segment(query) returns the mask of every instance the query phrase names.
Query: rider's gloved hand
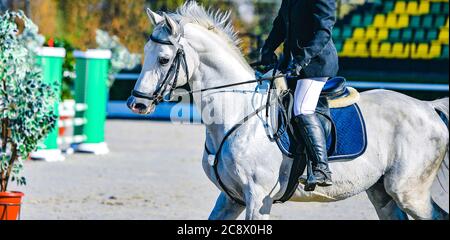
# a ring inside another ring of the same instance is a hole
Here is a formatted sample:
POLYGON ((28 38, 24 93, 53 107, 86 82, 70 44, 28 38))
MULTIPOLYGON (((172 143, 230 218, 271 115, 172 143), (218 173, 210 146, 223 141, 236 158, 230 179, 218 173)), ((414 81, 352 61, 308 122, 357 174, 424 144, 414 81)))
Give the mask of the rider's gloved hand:
POLYGON ((278 59, 276 54, 272 51, 265 49, 261 49, 261 53, 260 62, 263 66, 269 66, 274 64, 277 63, 278 59))
POLYGON ((299 76, 301 75, 302 70, 306 67, 307 67, 310 62, 310 60, 301 60, 298 58, 294 57, 294 58, 291 63, 289 67, 290 70, 294 75, 299 76))

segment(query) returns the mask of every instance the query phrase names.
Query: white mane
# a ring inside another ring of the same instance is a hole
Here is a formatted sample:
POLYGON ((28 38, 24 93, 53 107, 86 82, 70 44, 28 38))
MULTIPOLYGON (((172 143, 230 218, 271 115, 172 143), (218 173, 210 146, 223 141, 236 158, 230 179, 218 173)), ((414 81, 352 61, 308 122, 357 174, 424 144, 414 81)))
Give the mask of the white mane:
POLYGON ((238 45, 239 46, 241 42, 238 37, 238 33, 234 29, 234 28, 230 19, 231 11, 224 12, 217 10, 215 11, 211 9, 205 10, 204 6, 199 6, 196 1, 187 1, 184 5, 177 9, 176 13, 174 15, 190 22, 195 23, 209 30, 214 32, 229 42, 235 47, 239 49, 238 45))

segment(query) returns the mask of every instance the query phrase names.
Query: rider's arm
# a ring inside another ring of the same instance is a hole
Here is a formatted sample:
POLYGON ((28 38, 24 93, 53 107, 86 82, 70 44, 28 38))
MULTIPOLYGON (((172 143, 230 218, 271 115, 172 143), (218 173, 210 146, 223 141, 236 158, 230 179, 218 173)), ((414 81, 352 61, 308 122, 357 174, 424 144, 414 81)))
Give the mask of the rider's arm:
POLYGON ((336 20, 336 14, 335 16, 336 6, 336 0, 315 0, 313 8, 313 15, 314 35, 312 40, 303 47, 299 49, 299 54, 295 58, 296 62, 304 68, 308 65, 313 58, 319 55, 331 39, 332 37, 332 30, 336 20))
POLYGON ((285 28, 281 14, 282 14, 281 11, 283 7, 281 7, 277 17, 276 18, 273 23, 273 27, 265 43, 263 48, 263 52, 275 52, 275 50, 282 44, 285 39, 286 35, 285 30, 285 28))

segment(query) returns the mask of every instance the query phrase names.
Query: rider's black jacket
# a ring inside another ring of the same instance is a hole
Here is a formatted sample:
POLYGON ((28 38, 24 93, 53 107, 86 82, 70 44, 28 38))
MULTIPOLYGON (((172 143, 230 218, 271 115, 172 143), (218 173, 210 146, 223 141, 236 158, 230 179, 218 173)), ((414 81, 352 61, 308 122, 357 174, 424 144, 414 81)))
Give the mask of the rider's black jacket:
POLYGON ((275 51, 284 41, 284 66, 293 58, 304 68, 301 74, 303 78, 314 77, 335 77, 339 69, 337 52, 332 39, 332 32, 336 19, 336 0, 283 0, 278 15, 273 24, 273 28, 263 48, 263 51, 275 51))

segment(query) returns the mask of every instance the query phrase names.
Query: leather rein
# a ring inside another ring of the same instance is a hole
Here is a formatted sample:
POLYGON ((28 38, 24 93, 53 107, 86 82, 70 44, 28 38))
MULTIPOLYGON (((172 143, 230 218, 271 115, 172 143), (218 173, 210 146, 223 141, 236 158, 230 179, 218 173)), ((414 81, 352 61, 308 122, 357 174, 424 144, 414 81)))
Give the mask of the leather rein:
MULTIPOLYGON (((164 79, 153 94, 144 93, 136 90, 132 90, 131 95, 138 98, 141 98, 154 101, 155 106, 162 102, 166 101, 171 101, 173 94, 173 92, 179 88, 177 85, 180 69, 181 63, 185 71, 186 79, 189 79, 189 71, 187 63, 184 49, 182 45, 170 38, 167 40, 158 39, 151 34, 150 39, 152 41, 164 45, 174 46, 177 48, 177 52, 173 61, 164 79), (169 89, 168 100, 164 96, 169 89), (173 77, 170 82, 169 79, 172 75, 173 77)), ((262 77, 257 79, 236 83, 224 85, 208 88, 197 90, 192 90, 179 95, 187 95, 197 93, 202 93, 208 91, 221 89, 230 87, 243 85, 247 84, 256 83, 262 84, 263 81, 269 81, 273 82, 275 79, 288 76, 286 74, 281 74, 270 77, 262 77)))
MULTIPOLYGON (((271 92, 274 86, 274 81, 279 78, 288 76, 288 74, 283 74, 275 75, 276 69, 273 70, 274 74, 270 77, 263 77, 242 82, 224 85, 185 92, 183 95, 206 92, 206 91, 215 90, 236 86, 254 83, 262 84, 263 81, 270 81, 267 103, 263 105, 247 116, 242 119, 241 121, 228 131, 221 143, 216 155, 212 153, 205 144, 205 150, 208 155, 213 155, 216 156, 212 165, 217 180, 220 186, 229 198, 241 205, 245 206, 245 202, 234 196, 221 180, 218 169, 221 153, 225 143, 230 136, 252 118, 256 116, 260 113, 266 110, 266 120, 268 117, 268 110, 272 102, 270 99, 271 92)), ((159 39, 151 35, 150 39, 154 42, 164 45, 176 46, 177 52, 173 61, 164 79, 153 94, 145 93, 133 90, 131 94, 132 96, 153 101, 155 105, 165 101, 171 101, 173 93, 178 88, 177 85, 181 64, 183 66, 187 79, 189 79, 189 71, 183 46, 178 41, 174 41, 170 36, 168 40, 159 39), (165 99, 165 94, 169 89, 168 100, 165 99), (168 79, 173 76, 172 80, 168 79)), ((288 200, 292 194, 290 190, 286 192, 281 199, 274 202, 284 202, 288 200)), ((267 136, 272 140, 273 140, 271 136, 267 136)), ((259 63, 251 64, 252 66, 259 63)))

